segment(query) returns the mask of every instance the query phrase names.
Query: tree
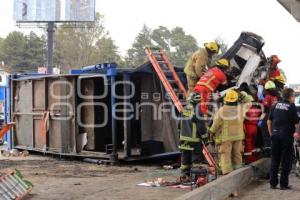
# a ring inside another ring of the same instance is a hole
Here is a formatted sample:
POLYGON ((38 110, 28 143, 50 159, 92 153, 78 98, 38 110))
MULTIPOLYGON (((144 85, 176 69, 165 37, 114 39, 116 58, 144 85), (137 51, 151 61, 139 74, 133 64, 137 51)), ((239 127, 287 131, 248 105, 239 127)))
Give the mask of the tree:
POLYGON ((151 29, 145 25, 144 25, 141 31, 135 39, 135 40, 132 46, 127 52, 126 65, 128 65, 130 67, 135 67, 144 63, 147 59, 145 53, 144 48, 148 46, 153 46, 152 42, 151 41, 151 29))
POLYGON ((24 34, 20 32, 15 31, 10 33, 9 34, 3 42, 2 49, 3 56, 3 60, 6 64, 7 65, 11 67, 13 71, 19 71, 24 70, 29 68, 31 69, 28 62, 27 63, 26 52, 27 40, 25 35, 24 34))
POLYGON ((191 35, 187 35, 181 27, 175 27, 171 32, 171 44, 174 50, 171 53, 171 59, 173 63, 175 66, 183 68, 184 67, 189 56, 195 51, 199 48, 196 39, 191 35))
POLYGON ((4 39, 0 37, 0 62, 2 62, 4 58, 3 50, 4 40, 4 39))
POLYGON ((142 64, 147 61, 147 59, 144 50, 145 46, 158 46, 164 49, 164 51, 168 54, 173 65, 180 67, 184 67, 189 55, 193 53, 194 51, 198 49, 197 43, 196 39, 192 36, 185 33, 183 29, 179 27, 175 27, 174 29, 170 30, 164 26, 160 26, 152 31, 152 30, 145 25, 141 31, 136 38, 132 46, 128 51, 127 60, 130 66, 137 66, 142 64))
POLYGON ((96 60, 100 63, 109 62, 120 62, 121 59, 118 53, 118 47, 115 45, 113 40, 109 37, 104 36, 97 41, 95 45, 95 51, 94 49, 92 60, 96 60))
POLYGON ((103 24, 103 16, 97 13, 95 22, 84 23, 79 27, 75 27, 71 24, 61 27, 56 31, 55 40, 55 50, 54 61, 56 65, 63 66, 63 70, 67 70, 71 68, 78 68, 83 66, 95 64, 100 63, 106 61, 113 61, 114 58, 119 59, 117 49, 118 49, 114 42, 110 37, 103 24))
POLYGON ((46 51, 47 53, 46 44, 46 40, 44 36, 40 37, 33 32, 29 32, 31 33, 27 36, 26 49, 26 56, 28 64, 36 69, 36 67, 40 67, 45 65, 46 61, 46 51))
POLYGON ((13 72, 28 71, 32 71, 32 70, 36 71, 37 68, 44 65, 46 57, 45 58, 46 45, 46 41, 44 37, 40 37, 33 32, 31 32, 27 36, 20 32, 15 31, 10 33, 5 39, 0 39, 0 60, 5 62, 6 65, 10 67, 13 72))
POLYGON ((155 43, 159 46, 165 50, 163 51, 170 52, 171 46, 171 31, 167 29, 167 28, 163 26, 159 26, 158 28, 153 30, 151 34, 151 38, 154 42, 155 43))
MULTIPOLYGON (((80 28, 73 25, 75 24, 69 23, 58 28, 54 36, 54 53, 53 60, 55 66, 62 66, 62 71, 66 72, 68 69, 105 62, 121 62, 121 59, 118 53, 118 48, 106 30, 103 24, 103 16, 97 13, 95 22, 89 22, 80 24, 80 28)), ((37 67, 43 66, 46 64, 47 54, 47 47, 45 34, 40 37, 33 32, 26 36, 22 33, 15 31, 9 34, 5 39, 0 38, 0 62, 3 60, 6 64, 11 67, 13 71, 25 71, 32 70, 36 71, 37 67)))

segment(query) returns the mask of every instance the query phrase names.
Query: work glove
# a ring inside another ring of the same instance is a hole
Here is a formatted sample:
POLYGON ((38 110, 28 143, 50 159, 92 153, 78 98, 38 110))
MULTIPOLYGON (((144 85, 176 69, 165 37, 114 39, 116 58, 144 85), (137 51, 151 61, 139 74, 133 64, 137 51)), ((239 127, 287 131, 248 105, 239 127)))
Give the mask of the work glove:
POLYGON ((261 129, 263 122, 263 120, 259 120, 258 123, 258 127, 260 127, 261 129))
POLYGON ((258 89, 257 96, 260 101, 263 101, 264 100, 264 96, 263 91, 264 93, 264 87, 262 85, 258 85, 258 89))
POLYGON ((201 134, 201 139, 204 144, 206 145, 210 143, 209 136, 209 134, 207 133, 202 135, 201 134))

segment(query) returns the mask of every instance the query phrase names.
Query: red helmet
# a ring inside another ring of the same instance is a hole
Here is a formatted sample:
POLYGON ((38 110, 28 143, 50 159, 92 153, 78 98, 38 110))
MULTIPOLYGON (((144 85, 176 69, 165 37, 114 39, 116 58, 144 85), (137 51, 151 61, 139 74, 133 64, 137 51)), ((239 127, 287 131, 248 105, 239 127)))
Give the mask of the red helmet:
POLYGON ((273 55, 270 57, 270 61, 271 65, 275 66, 279 63, 281 62, 281 61, 277 55, 273 55))

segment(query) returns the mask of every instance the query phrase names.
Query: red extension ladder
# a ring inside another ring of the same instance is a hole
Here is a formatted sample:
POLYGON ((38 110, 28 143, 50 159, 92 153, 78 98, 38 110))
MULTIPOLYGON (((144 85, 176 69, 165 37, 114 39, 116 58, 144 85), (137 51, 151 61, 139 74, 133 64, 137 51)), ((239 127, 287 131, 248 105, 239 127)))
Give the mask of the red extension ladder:
POLYGON ((178 76, 175 70, 173 65, 170 62, 165 52, 160 48, 154 48, 146 47, 145 50, 147 56, 155 70, 164 87, 166 91, 169 95, 177 109, 180 113, 182 112, 183 108, 183 106, 179 98, 180 93, 183 97, 186 100, 187 94, 186 90, 178 76), (168 77, 167 74, 171 74, 171 79, 166 77, 168 77))

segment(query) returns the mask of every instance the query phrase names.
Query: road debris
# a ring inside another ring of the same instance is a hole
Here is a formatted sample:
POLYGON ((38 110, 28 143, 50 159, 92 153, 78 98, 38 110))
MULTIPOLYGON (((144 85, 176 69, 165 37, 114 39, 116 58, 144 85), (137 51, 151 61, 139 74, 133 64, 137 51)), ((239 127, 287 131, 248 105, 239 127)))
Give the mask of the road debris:
POLYGON ((0 152, 2 157, 25 157, 29 156, 29 152, 25 150, 20 152, 20 151, 16 149, 11 149, 13 150, 1 150, 0 152))
POLYGON ((170 170, 175 168, 171 165, 164 165, 163 168, 167 170, 170 170))
POLYGON ((7 200, 20 200, 24 198, 31 191, 33 187, 32 183, 26 180, 23 180, 23 177, 20 171, 8 169, 1 173, 0 180, 0 199, 7 200))

